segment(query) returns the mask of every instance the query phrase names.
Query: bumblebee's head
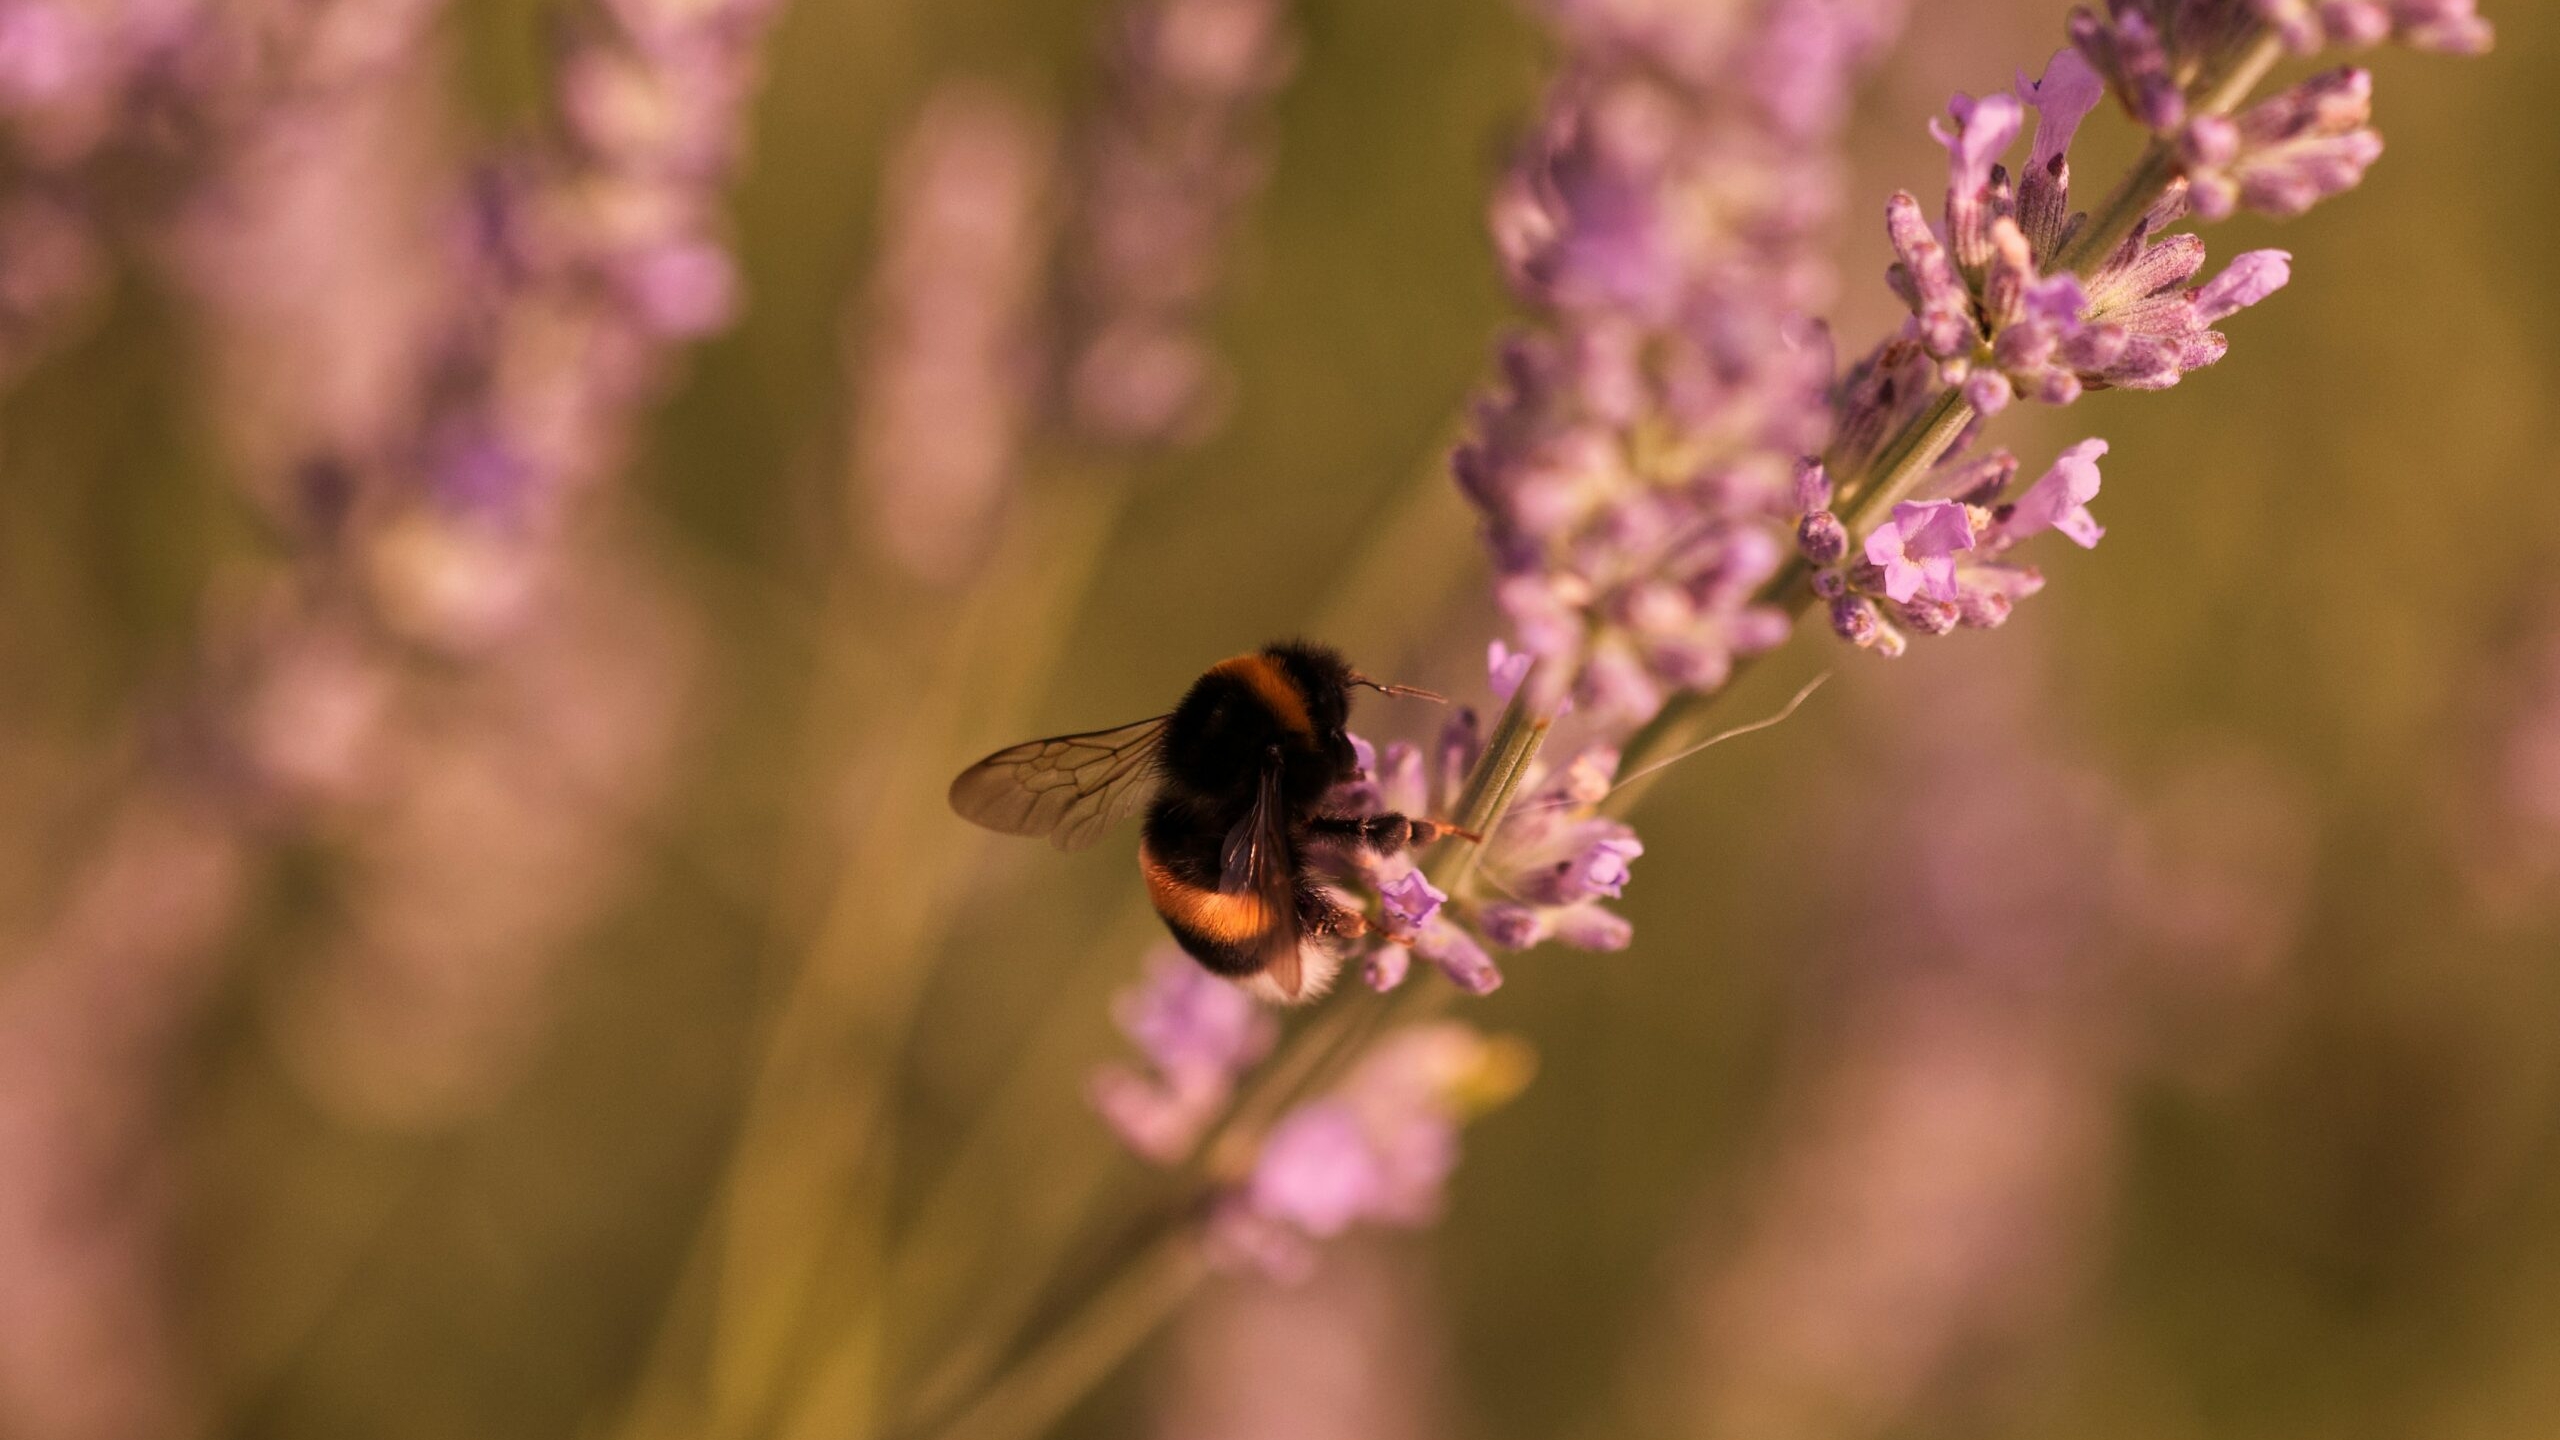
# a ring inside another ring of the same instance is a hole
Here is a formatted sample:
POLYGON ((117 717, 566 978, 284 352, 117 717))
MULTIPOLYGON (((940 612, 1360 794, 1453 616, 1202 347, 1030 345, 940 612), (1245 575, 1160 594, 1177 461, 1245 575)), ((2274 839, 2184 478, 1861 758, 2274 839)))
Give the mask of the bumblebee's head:
POLYGON ((1349 718, 1349 692, 1355 680, 1354 672, 1338 652, 1323 646, 1294 641, 1272 644, 1261 652, 1287 676, 1304 700, 1308 721, 1320 743, 1342 739, 1349 718))
POLYGON ((1352 690, 1364 686, 1390 696, 1410 696, 1440 700, 1439 696, 1412 687, 1384 684, 1359 675, 1338 652, 1327 647, 1293 640, 1267 646, 1260 654, 1281 672, 1304 699, 1313 745, 1336 775, 1349 775, 1357 764, 1347 731, 1352 690))

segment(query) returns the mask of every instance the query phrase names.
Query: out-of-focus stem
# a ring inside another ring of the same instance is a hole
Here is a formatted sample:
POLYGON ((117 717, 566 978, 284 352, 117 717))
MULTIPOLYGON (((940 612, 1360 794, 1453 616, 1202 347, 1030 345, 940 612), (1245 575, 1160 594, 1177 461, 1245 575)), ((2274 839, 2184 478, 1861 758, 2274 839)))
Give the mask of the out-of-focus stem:
POLYGON ((1039 1345, 955 1421, 933 1432, 937 1440, 1024 1440, 1042 1433, 1166 1321, 1207 1277, 1209 1268, 1194 1238, 1184 1229, 1163 1237, 1096 1295, 1074 1320, 1039 1345))
MULTIPOLYGON (((933 938, 948 924, 958 892, 919 877, 957 875, 965 866, 919 864, 913 851, 919 835, 976 845, 976 833, 924 823, 940 816, 940 785, 904 774, 883 790, 849 844, 760 1054, 735 1150, 628 1418, 628 1434, 743 1435, 766 1423, 789 1368, 804 1357, 796 1342, 830 1257, 851 1245, 865 1290, 880 1283, 876 1217, 844 1206, 864 1167, 881 1164, 882 1116, 933 938), (687 1397, 692 1356, 680 1334, 705 1339, 699 1417, 687 1397)), ((923 751, 973 714, 1010 713, 1022 706, 1052 669, 1128 490, 1123 476, 1107 472, 1061 474, 1031 490, 1036 499, 992 572, 1009 578, 983 588, 940 628, 931 663, 877 731, 883 761, 923 751)), ((857 638, 848 614, 832 613, 822 693, 842 687, 847 647, 857 638)))

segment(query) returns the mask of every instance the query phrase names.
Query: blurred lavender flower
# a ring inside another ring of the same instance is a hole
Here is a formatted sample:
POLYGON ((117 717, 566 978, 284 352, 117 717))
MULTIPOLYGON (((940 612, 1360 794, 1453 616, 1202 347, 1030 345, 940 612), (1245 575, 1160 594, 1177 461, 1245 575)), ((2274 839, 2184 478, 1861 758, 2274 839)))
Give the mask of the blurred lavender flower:
POLYGON ((328 6, 216 4, 206 0, 111 0, 90 4, 14 0, 0 7, 0 140, 10 159, 10 193, 0 213, 0 376, 27 366, 104 285, 106 254, 126 243, 145 251, 158 242, 173 210, 183 215, 207 186, 220 187, 240 153, 259 151, 296 126, 317 139, 342 98, 415 55, 414 41, 432 15, 435 0, 328 6))
POLYGON ((474 645, 517 621, 576 498, 619 462, 634 410, 659 390, 678 344, 726 326, 738 305, 733 264, 721 240, 718 207, 739 148, 771 0, 628 0, 586 14, 559 61, 560 143, 501 155, 478 169, 457 219, 460 277, 451 321, 435 345, 416 414, 366 456, 406 476, 405 514, 384 528, 373 565, 387 615, 404 628, 445 644, 474 645))
POLYGON ((37 187, 25 187, 0 202, 0 383, 14 380, 44 354, 52 342, 92 300, 102 285, 103 259, 96 230, 84 206, 68 195, 37 187))
POLYGON ((1440 1022, 1397 1030, 1370 1050, 1336 1091, 1291 1110, 1265 1136, 1247 1177, 1220 1201, 1208 1235, 1213 1256, 1230 1267, 1256 1269, 1280 1279, 1302 1278, 1313 1260, 1308 1241, 1333 1238, 1360 1224, 1415 1228, 1437 1219, 1446 1179, 1456 1164, 1458 1130, 1466 1120, 1507 1101, 1526 1085, 1534 1063, 1524 1044, 1487 1038, 1462 1023, 1440 1022))
POLYGON ((1767 1174, 1737 1232, 1728 1206, 1714 1207, 1717 1255, 1686 1347, 1662 1361, 1699 1378, 1686 1428, 1719 1434, 1883 1435, 1923 1426, 1953 1391, 2033 1361, 2041 1333, 2069 1313, 2104 1241, 2106 1184, 2117 1162, 2120 1090, 2194 1043, 2193 1027, 2163 1019, 2196 1001, 2223 1008, 2288 950, 2300 928, 2311 838, 2290 792, 2231 765, 2202 770, 2219 804, 2202 807, 2177 783, 2167 807, 2133 797, 2049 743, 2070 727, 2047 708, 2035 650, 2023 638, 1858 686, 1880 743, 1813 803, 1890 859, 1847 905, 1820 914, 1803 997, 1808 1011, 1767 1174))
POLYGON ((344 852, 344 922, 327 928, 310 962, 277 987, 271 1029, 285 1065, 320 1107, 368 1128, 429 1129, 478 1114, 507 1092, 550 1031, 560 976, 577 943, 637 877, 643 853, 632 831, 649 823, 669 784, 702 647, 692 618, 637 557, 588 539, 560 558, 559 581, 509 639, 457 673, 407 681, 385 697, 353 697, 381 712, 357 723, 370 749, 318 818, 344 852))
POLYGON ((2560 591, 2550 591, 2518 603, 2515 634, 2491 653, 2468 691, 2476 712, 2467 719, 2472 743, 2457 748, 2467 759, 2444 822, 2449 844, 2475 897, 2494 917, 2509 923, 2542 919, 2550 913, 2555 878, 2560 880, 2560 591))
POLYGON ((1106 446, 1147 446, 1195 439, 1219 420, 1225 383, 1221 365, 1199 332, 1238 216, 1263 185, 1272 162, 1267 107, 1296 64, 1287 0, 1132 0, 1114 16, 1105 48, 1106 100, 1081 134, 1066 266, 1067 321, 1062 368, 1065 413, 1072 431, 1106 446))
POLYGON ((1490 225, 1514 289, 1542 323, 1505 346, 1502 386, 1483 400, 1453 466, 1461 488, 1482 513, 1500 578, 1497 594, 1524 650, 1546 660, 1538 703, 1547 713, 1569 692, 1607 724, 1630 727, 1650 717, 1669 688, 1715 688, 1739 658, 1771 648, 1787 635, 1788 617, 1756 598, 1785 558, 1772 523, 1784 513, 1795 457, 1820 449, 1828 431, 1829 345, 1802 315, 1830 297, 1823 239, 1841 200, 1834 142, 1850 80, 1896 30, 1900 7, 1889 0, 1766 0, 1735 14, 1626 0, 1559 0, 1545 8, 1571 55, 1534 136, 1496 193, 1490 225))
POLYGON ((1354 1244, 1330 1246, 1302 1285, 1281 1286, 1245 1279, 1223 1285, 1183 1314, 1172 1337, 1170 1363, 1160 1381, 1154 1435, 1166 1440, 1424 1440, 1449 1433, 1447 1324, 1420 1259, 1385 1246, 1354 1244))
POLYGON ((2240 208, 2278 217, 2301 215, 2318 202, 2354 187, 2382 151, 2382 139, 2369 125, 2372 86, 2369 71, 2349 67, 2316 76, 2233 117, 2197 117, 2181 135, 2181 149, 2197 215, 2210 221, 2225 218, 2240 208))
POLYGON ((221 974, 221 945, 247 899, 244 849, 235 826, 200 794, 145 784, 108 818, 92 858, 74 875, 58 914, 30 937, 0 983, 0 1431, 20 1440, 175 1440, 203 1432, 202 1406, 176 1314, 174 1231, 179 1191, 168 1103, 181 1087, 186 1041, 221 974))
POLYGON ((1138 986, 1119 995, 1113 1012, 1121 1030, 1148 1061, 1150 1074, 1120 1064, 1106 1064, 1093 1075, 1088 1095, 1096 1109, 1131 1151, 1157 1164, 1176 1164, 1188 1153, 1231 1098, 1237 1080, 1266 1054, 1278 1034, 1276 1020, 1243 990, 1216 977, 1168 945, 1150 955, 1138 986))
POLYGON ((878 265, 857 324, 866 344, 857 394, 856 457, 884 549, 912 573, 931 582, 956 580, 982 554, 1019 459, 1037 378, 1039 314, 1048 259, 1052 142, 1040 122, 1000 91, 959 81, 931 96, 889 164, 878 265))

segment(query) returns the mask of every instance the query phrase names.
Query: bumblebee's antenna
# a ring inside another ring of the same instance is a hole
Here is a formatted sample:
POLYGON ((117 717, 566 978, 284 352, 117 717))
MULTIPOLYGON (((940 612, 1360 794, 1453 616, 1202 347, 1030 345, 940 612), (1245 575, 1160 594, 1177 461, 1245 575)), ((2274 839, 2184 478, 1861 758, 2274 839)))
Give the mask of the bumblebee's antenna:
POLYGON ((1449 703, 1447 697, 1422 688, 1398 684, 1383 683, 1355 673, 1349 679, 1349 685, 1369 688, 1391 697, 1421 699, 1444 705, 1449 703))

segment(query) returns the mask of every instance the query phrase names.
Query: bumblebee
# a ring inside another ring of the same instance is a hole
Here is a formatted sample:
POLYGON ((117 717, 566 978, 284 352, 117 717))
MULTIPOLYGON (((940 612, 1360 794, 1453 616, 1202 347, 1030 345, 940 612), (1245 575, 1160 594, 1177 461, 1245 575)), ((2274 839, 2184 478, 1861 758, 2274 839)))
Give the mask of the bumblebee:
POLYGON ((959 816, 1001 833, 1047 837, 1062 850, 1087 847, 1116 822, 1144 809, 1139 865, 1151 902, 1179 945, 1205 967, 1276 1003, 1298 1004, 1321 994, 1338 966, 1338 948, 1368 931, 1366 915, 1346 905, 1307 862, 1327 847, 1390 854, 1463 832, 1443 823, 1391 813, 1365 816, 1326 812, 1324 796, 1358 769, 1346 728, 1352 689, 1439 700, 1429 692, 1364 678, 1328 647, 1290 641, 1227 659, 1203 673, 1168 714, 1115 728, 1027 742, 991 754, 955 777, 948 798, 959 816))

